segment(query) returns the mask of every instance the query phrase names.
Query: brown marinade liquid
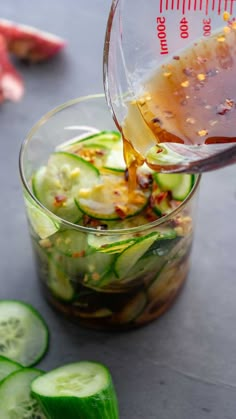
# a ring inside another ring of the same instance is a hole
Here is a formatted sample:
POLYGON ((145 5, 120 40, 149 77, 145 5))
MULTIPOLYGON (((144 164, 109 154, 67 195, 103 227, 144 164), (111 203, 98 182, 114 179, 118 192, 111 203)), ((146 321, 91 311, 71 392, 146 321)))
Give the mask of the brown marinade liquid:
POLYGON ((142 94, 135 100, 129 103, 127 115, 122 128, 124 138, 128 140, 130 147, 125 146, 124 150, 127 162, 131 161, 138 156, 138 160, 143 161, 142 157, 150 147, 157 143, 174 142, 195 145, 217 143, 236 142, 236 28, 228 26, 218 33, 197 42, 191 47, 161 66, 142 86, 142 94))

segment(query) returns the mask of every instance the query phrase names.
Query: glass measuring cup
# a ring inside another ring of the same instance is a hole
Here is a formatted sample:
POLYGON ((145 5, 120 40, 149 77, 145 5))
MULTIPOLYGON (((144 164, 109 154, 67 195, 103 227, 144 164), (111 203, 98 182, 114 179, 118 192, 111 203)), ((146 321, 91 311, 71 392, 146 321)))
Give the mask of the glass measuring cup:
POLYGON ((131 145, 135 155, 139 160, 146 159, 149 165, 157 170, 167 172, 204 172, 236 162, 236 137, 235 133, 236 101, 236 84, 234 80, 236 67, 236 28, 234 0, 150 0, 146 2, 142 0, 113 0, 108 21, 104 50, 104 85, 107 101, 116 124, 131 145))

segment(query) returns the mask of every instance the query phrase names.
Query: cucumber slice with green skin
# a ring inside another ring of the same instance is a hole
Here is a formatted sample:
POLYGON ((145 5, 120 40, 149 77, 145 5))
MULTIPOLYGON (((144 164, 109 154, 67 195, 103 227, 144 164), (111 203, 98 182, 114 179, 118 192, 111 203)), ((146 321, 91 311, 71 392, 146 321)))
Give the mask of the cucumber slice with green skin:
POLYGON ((48 347, 48 342, 49 338, 48 329, 40 314, 31 306, 23 302, 12 300, 2 300, 0 303, 0 354, 10 359, 19 363, 24 366, 31 366, 38 362, 44 355, 48 347))
POLYGON ((77 222, 81 217, 81 213, 73 200, 77 195, 79 189, 93 186, 99 182, 100 175, 97 168, 82 158, 73 154, 65 152, 55 152, 50 156, 48 165, 40 168, 34 175, 32 179, 32 188, 37 199, 48 209, 60 217, 71 222, 77 222))
POLYGON ((135 237, 131 238, 127 235, 116 236, 110 235, 111 236, 105 235, 101 235, 89 234, 88 237, 88 245, 93 249, 99 252, 104 253, 114 254, 115 253, 120 253, 135 242, 138 238, 139 237, 135 238, 135 237))
POLYGON ((154 179, 152 187, 152 191, 150 200, 151 206, 153 210, 158 216, 162 216, 167 214, 171 212, 173 209, 171 205, 171 201, 170 196, 168 191, 162 191, 156 181, 154 179))
POLYGON ((180 201, 182 201, 187 197, 191 190, 194 183, 194 175, 190 174, 169 174, 155 173, 154 178, 157 183, 163 191, 171 191, 173 199, 180 201))
POLYGON ((134 296, 123 308, 119 313, 115 314, 113 318, 115 323, 124 324, 130 323, 137 319, 143 311, 144 310, 148 300, 146 295, 144 292, 140 292, 134 296))
POLYGON ((1 356, 0 357, 0 382, 12 373, 21 369, 22 367, 21 365, 8 359, 8 358, 1 356))
POLYGON ((104 165, 105 168, 110 169, 122 171, 125 171, 127 167, 124 159, 123 144, 122 140, 119 141, 121 142, 118 142, 112 146, 112 147, 109 154, 108 154, 105 162, 104 165))
POLYGON ((77 196, 76 203, 81 211, 91 217, 102 220, 115 220, 136 215, 143 210, 148 203, 148 199, 150 194, 149 190, 138 189, 134 190, 130 199, 129 196, 128 183, 122 173, 116 172, 101 175, 101 182, 95 185, 89 189, 89 188, 80 189, 77 196))
POLYGON ((32 381, 44 373, 36 369, 28 368, 24 368, 20 370, 13 373, 3 380, 0 386, 0 415, 1 419, 30 419, 34 418, 41 419, 47 419, 36 399, 31 396, 31 390, 30 386, 32 381))
POLYGON ((98 168, 102 167, 105 163, 110 152, 110 151, 109 147, 99 144, 87 142, 85 140, 85 142, 73 145, 73 146, 70 151, 78 156, 79 156, 92 164, 93 164, 98 168))
POLYGON ((65 272, 62 269, 59 264, 58 265, 52 257, 50 258, 49 259, 49 276, 47 284, 52 293, 58 298, 64 301, 70 301, 73 299, 74 295, 74 290, 70 280, 70 276, 65 272))
POLYGON ((88 253, 92 251, 91 249, 88 249, 86 235, 81 232, 74 230, 66 230, 64 231, 59 233, 53 237, 53 241, 54 245, 57 250, 58 251, 63 254, 70 257, 76 257, 83 256, 88 253))
POLYGON ((46 214, 43 210, 39 209, 39 207, 32 203, 28 198, 24 197, 25 204, 28 217, 33 230, 41 239, 44 239, 49 237, 54 234, 59 230, 60 226, 60 224, 56 222, 46 214))
POLYGON ((88 256, 87 255, 86 262, 87 266, 86 267, 86 273, 83 281, 85 286, 95 288, 99 287, 101 285, 99 284, 103 282, 103 279, 111 269, 114 263, 115 257, 111 254, 107 254, 95 253, 88 256))
POLYGON ((135 243, 123 251, 116 259, 114 269, 116 273, 119 278, 124 278, 138 261, 147 251, 150 247, 155 241, 158 237, 158 233, 154 232, 146 236, 142 237, 135 243))
POLYGON ((84 361, 66 365, 56 369, 37 378, 33 381, 31 387, 33 395, 38 401, 49 418, 54 419, 118 419, 118 405, 115 390, 109 370, 103 365, 99 363, 88 361, 84 361))
POLYGON ((90 143, 95 143, 101 146, 104 146, 109 148, 113 147, 115 142, 120 142, 121 140, 121 135, 119 132, 115 131, 100 131, 100 132, 84 137, 78 141, 74 141, 73 143, 68 145, 69 146, 64 149, 71 152, 73 152, 71 147, 81 145, 83 146, 83 143, 87 145, 90 143))

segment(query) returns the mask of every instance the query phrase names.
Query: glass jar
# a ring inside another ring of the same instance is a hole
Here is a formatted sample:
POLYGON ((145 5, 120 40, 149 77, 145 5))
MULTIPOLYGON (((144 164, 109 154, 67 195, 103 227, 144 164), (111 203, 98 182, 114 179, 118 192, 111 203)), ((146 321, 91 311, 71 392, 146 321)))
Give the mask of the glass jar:
POLYGON ((157 318, 171 306, 186 280, 189 269, 194 227, 195 212, 200 178, 196 177, 192 189, 187 198, 168 214, 154 221, 132 227, 132 222, 125 225, 117 222, 114 227, 104 230, 91 226, 83 226, 63 219, 49 210, 37 199, 32 181, 33 174, 46 163, 53 152, 74 138, 95 134, 99 131, 116 130, 103 94, 84 97, 70 101, 45 115, 32 129, 21 147, 20 158, 20 172, 29 227, 38 276, 44 294, 52 306, 68 317, 86 326, 103 329, 126 329, 141 326, 157 318))

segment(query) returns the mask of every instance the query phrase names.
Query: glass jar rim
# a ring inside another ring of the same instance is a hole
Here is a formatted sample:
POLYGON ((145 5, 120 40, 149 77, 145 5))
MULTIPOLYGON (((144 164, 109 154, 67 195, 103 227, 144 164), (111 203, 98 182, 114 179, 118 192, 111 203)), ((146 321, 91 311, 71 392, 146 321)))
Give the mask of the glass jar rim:
POLYGON ((160 226, 169 221, 181 211, 193 197, 199 186, 201 175, 196 175, 196 180, 189 194, 174 210, 154 221, 138 226, 119 229, 113 229, 99 230, 95 228, 78 225, 68 221, 56 215, 43 205, 36 197, 32 191, 26 178, 24 171, 24 154, 28 145, 39 128, 47 122, 51 118, 59 112, 87 100, 106 98, 104 93, 99 93, 97 94, 87 95, 67 101, 52 109, 41 117, 38 122, 36 122, 26 136, 21 146, 19 156, 19 166, 20 178, 24 188, 35 203, 52 219, 58 224, 67 226, 68 228, 84 232, 85 233, 95 233, 101 235, 108 235, 125 234, 133 232, 139 232, 152 229, 152 228, 160 226))

